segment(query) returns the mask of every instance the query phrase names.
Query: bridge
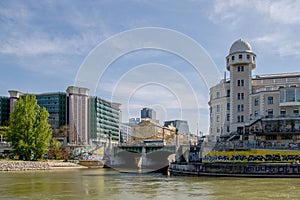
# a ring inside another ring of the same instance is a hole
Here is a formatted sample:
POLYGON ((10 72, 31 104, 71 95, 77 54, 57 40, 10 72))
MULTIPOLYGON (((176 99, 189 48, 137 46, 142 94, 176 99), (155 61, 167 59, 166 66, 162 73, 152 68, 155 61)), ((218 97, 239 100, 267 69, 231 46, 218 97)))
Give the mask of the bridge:
POLYGON ((176 145, 161 145, 139 144, 134 145, 121 145, 112 147, 109 153, 109 158, 106 164, 111 167, 117 169, 121 171, 134 170, 145 172, 155 171, 159 170, 168 166, 170 162, 175 160, 176 149, 177 151, 176 145))

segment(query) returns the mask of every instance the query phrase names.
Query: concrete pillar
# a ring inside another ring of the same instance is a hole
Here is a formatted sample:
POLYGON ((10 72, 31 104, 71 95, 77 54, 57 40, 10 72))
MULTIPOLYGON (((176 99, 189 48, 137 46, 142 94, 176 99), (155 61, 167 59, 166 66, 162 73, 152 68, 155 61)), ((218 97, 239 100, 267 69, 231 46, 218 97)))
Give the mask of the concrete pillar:
POLYGON ((147 168, 147 163, 148 165, 147 160, 146 148, 144 145, 142 148, 142 153, 141 160, 142 158, 141 166, 141 170, 143 170, 143 168, 147 168))

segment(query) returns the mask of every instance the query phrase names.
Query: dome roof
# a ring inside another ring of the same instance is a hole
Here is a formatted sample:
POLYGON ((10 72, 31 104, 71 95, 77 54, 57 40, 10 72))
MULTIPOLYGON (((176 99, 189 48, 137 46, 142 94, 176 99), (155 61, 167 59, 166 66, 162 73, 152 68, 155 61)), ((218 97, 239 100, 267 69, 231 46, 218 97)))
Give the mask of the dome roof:
POLYGON ((250 44, 246 41, 242 39, 239 39, 235 41, 232 45, 229 51, 229 54, 232 54, 238 52, 252 52, 252 48, 250 44))

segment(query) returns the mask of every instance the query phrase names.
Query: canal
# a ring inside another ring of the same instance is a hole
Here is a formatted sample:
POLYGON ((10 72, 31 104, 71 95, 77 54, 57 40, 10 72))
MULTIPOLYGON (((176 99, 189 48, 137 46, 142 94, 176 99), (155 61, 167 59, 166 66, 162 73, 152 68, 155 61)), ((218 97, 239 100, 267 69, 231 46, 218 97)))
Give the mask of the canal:
POLYGON ((61 199, 65 200, 72 199, 89 200, 87 199, 120 200, 127 200, 161 199, 165 200, 182 199, 186 200, 191 199, 215 200, 254 199, 300 199, 300 179, 296 178, 292 179, 260 178, 224 178, 202 177, 188 177, 166 176, 159 174, 145 174, 123 173, 107 169, 75 169, 65 170, 37 171, 15 172, 0 172, 0 199, 61 199))

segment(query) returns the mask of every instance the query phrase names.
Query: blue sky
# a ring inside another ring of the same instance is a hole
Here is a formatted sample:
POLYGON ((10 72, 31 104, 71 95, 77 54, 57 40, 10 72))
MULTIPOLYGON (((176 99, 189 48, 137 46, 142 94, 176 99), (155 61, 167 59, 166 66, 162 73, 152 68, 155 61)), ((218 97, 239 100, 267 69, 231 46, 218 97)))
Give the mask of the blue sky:
MULTIPOLYGON (((147 27, 159 27, 174 30, 186 35, 200 44, 215 64, 221 75, 225 70, 225 58, 232 43, 237 39, 242 38, 248 41, 257 55, 257 68, 253 71, 253 75, 292 72, 299 72, 300 54, 300 43, 299 39, 300 31, 300 2, 287 0, 269 1, 217 0, 155 1, 138 0, 126 1, 117 0, 87 1, 70 1, 66 0, 58 1, 7 1, 1 0, 0 5, 0 64, 1 68, 0 79, 0 95, 8 96, 8 90, 19 90, 24 92, 37 93, 65 91, 68 85, 73 85, 78 72, 82 64, 90 53, 94 49, 102 42, 116 34, 133 29, 147 27)), ((137 117, 142 106, 152 107, 157 110, 157 114, 160 120, 181 119, 188 120, 193 133, 198 129, 207 133, 209 120, 208 104, 209 92, 205 82, 205 75, 199 77, 188 62, 173 54, 164 51, 149 49, 145 49, 124 55, 114 61, 100 78, 94 95, 107 99, 130 104, 123 111, 123 121, 127 121, 127 117, 137 117), (158 81, 166 78, 169 72, 164 69, 169 69, 171 78, 164 85, 158 81), (149 76, 156 77, 156 84, 149 84, 148 78, 149 76), (154 70, 159 65, 163 70, 154 70), (148 85, 142 81, 147 79, 148 85)), ((99 60, 106 56, 100 55, 99 60)))

